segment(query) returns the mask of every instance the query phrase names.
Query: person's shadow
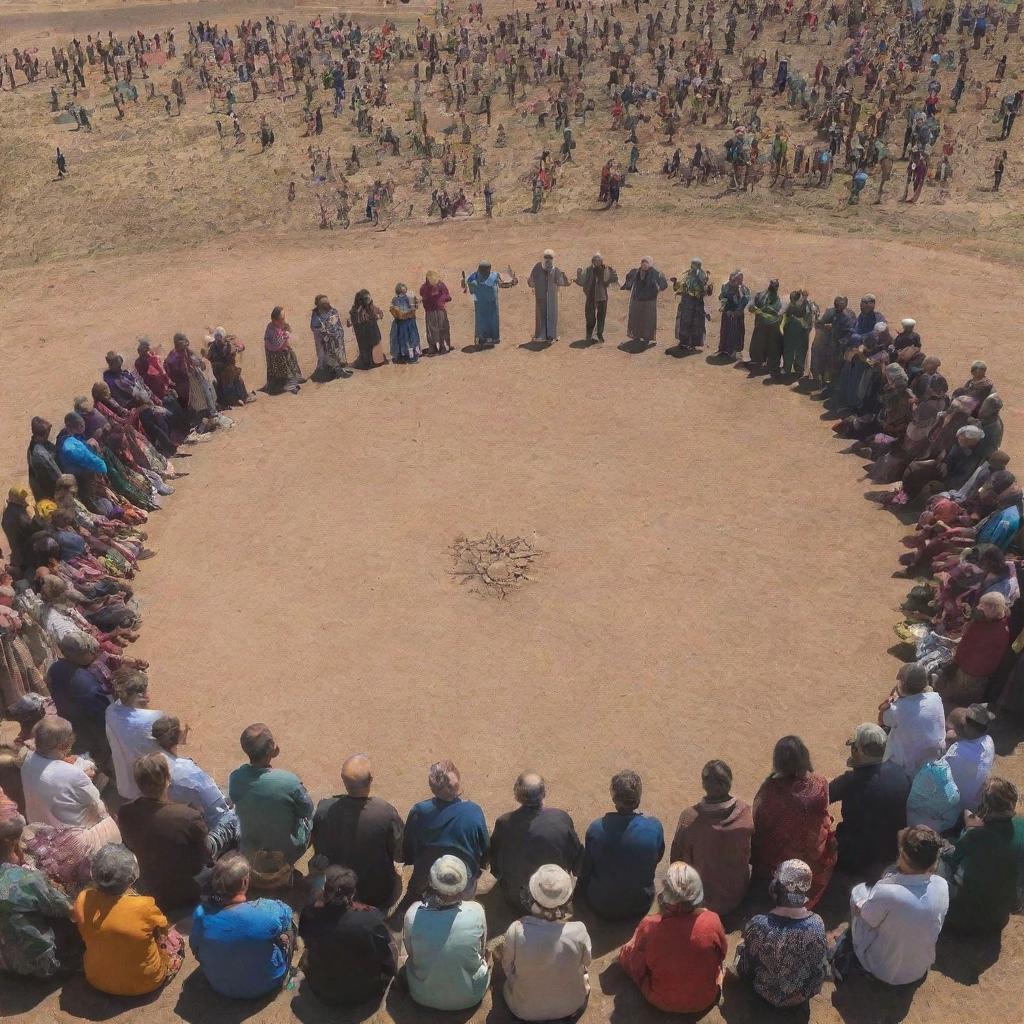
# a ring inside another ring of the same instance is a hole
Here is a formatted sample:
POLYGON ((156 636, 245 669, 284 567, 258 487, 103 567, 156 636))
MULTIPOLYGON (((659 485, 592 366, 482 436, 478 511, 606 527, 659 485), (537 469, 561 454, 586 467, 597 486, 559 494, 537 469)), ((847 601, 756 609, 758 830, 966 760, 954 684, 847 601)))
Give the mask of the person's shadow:
POLYGON ((290 1002, 290 1008, 295 1017, 303 1024, 337 1024, 342 1021, 346 1024, 359 1024, 377 1016, 381 1011, 384 1000, 384 995, 378 997, 360 1004, 340 1006, 332 1006, 319 1000, 304 980, 290 1002))
POLYGON ((944 931, 940 936, 936 949, 936 961, 933 969, 961 985, 978 985, 981 977, 999 958, 1001 950, 1001 932, 974 936, 961 936, 944 931))
POLYGON ((519 349, 534 352, 541 352, 547 350, 552 346, 553 342, 549 340, 537 339, 517 345, 519 349))
POLYGON ((209 986, 201 969, 197 967, 184 979, 174 1011, 177 1017, 191 1024, 203 1024, 213 1019, 219 1024, 240 1024, 250 1018, 259 1016, 276 998, 284 998, 280 987, 263 996, 253 999, 237 999, 221 996, 209 986))
POLYGON ((621 343, 617 346, 619 350, 628 354, 640 354, 649 350, 655 347, 657 342, 653 341, 627 340, 621 343))
POLYGON ((880 1021, 901 1021, 905 1020, 917 991, 923 981, 908 985, 894 986, 885 985, 862 970, 856 968, 844 981, 836 986, 832 995, 832 1005, 846 1024, 875 1024, 880 1021))

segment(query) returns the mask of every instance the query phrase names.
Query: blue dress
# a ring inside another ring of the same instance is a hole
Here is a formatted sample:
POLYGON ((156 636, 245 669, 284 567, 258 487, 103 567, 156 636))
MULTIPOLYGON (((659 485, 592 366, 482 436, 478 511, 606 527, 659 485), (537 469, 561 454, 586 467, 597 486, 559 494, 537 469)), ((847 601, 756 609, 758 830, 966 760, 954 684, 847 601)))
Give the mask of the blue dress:
MULTIPOLYGON (((390 330, 390 355, 395 362, 416 362, 421 352, 419 332, 415 316, 411 316, 405 319, 394 319, 390 330)), ((391 305, 393 309, 398 309, 404 312, 415 310, 412 298, 407 293, 393 296, 391 305)))
POLYGON ((476 271, 467 276, 467 287, 474 299, 475 311, 475 339, 478 343, 487 342, 496 344, 500 342, 498 295, 500 277, 498 273, 493 271, 484 278, 480 278, 476 271))

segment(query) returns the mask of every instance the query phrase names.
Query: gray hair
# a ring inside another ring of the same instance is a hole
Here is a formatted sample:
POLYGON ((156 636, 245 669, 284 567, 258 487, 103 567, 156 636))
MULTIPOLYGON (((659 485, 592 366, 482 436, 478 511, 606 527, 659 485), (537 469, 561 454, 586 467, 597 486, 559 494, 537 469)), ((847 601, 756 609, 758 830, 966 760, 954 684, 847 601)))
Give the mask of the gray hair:
POLYGON ((244 883, 250 876, 251 870, 249 862, 241 853, 235 852, 225 855, 216 862, 209 876, 204 894, 205 901, 218 906, 225 906, 240 892, 244 883))
POLYGON ((972 363, 970 368, 972 372, 978 370, 987 371, 988 367, 986 362, 982 360, 976 360, 972 363))
POLYGON ((94 856, 91 863, 91 874, 93 883, 98 890, 106 894, 118 896, 122 895, 137 881, 140 872, 138 862, 134 854, 124 845, 111 843, 102 847, 94 856))
POLYGON ((428 784, 432 793, 440 799, 449 800, 458 795, 460 779, 460 774, 454 763, 450 760, 442 760, 431 765, 428 772, 428 784))
POLYGON ((36 752, 43 757, 52 758, 58 755, 62 755, 71 744, 74 734, 72 724, 67 720, 58 716, 47 716, 40 720, 34 728, 32 733, 36 748, 36 752))
POLYGON ((57 643, 63 656, 70 657, 98 653, 99 645, 95 638, 88 634, 78 630, 73 630, 63 635, 57 643))

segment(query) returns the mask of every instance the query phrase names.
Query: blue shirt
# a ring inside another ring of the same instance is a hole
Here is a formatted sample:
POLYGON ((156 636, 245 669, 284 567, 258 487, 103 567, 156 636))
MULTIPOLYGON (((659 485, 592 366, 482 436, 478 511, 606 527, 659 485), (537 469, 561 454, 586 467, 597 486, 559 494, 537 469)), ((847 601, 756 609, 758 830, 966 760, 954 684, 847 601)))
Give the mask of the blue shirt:
POLYGON ((230 998, 255 998, 270 992, 282 983, 288 968, 288 958, 277 940, 292 928, 292 912, 284 902, 272 899, 256 899, 224 908, 208 908, 201 904, 195 909, 189 940, 190 947, 201 967, 208 983, 217 993, 230 998))
POLYGON ((106 463, 77 436, 69 435, 64 438, 58 450, 58 460, 61 467, 64 471, 73 474, 86 471, 106 474, 107 470, 106 463))
POLYGON ((486 861, 489 842, 489 835, 483 812, 475 802, 458 799, 449 802, 434 798, 417 803, 410 811, 405 826, 403 840, 403 863, 414 866, 417 877, 424 877, 437 857, 450 853, 462 859, 469 869, 471 878, 478 876, 486 861))
POLYGON ((600 916, 612 919, 622 919, 646 914, 650 908, 654 893, 654 874, 665 850, 663 827, 659 820, 636 811, 629 813, 611 812, 591 824, 586 833, 583 863, 580 878, 580 884, 590 905, 600 916))
POLYGON ((110 701, 101 681, 85 667, 78 665, 66 658, 60 658, 52 664, 47 674, 47 683, 58 714, 69 721, 77 729, 82 728, 83 724, 91 723, 101 729, 105 729, 105 713, 110 701))
POLYGON ((1021 507, 1015 504, 991 514, 978 528, 976 539, 978 543, 985 543, 994 544, 1005 552, 1021 527, 1021 507))

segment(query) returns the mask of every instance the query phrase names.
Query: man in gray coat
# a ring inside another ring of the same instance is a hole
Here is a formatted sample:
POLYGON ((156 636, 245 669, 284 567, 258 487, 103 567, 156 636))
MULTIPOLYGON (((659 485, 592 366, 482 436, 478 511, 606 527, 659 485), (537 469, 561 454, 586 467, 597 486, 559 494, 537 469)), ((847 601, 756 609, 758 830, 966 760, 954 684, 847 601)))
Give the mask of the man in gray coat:
POLYGON ((558 288, 569 286, 570 282, 564 273, 554 265, 554 252, 549 249, 544 251, 542 261, 535 264, 528 278, 528 285, 535 293, 535 321, 534 342, 558 342, 558 288))

